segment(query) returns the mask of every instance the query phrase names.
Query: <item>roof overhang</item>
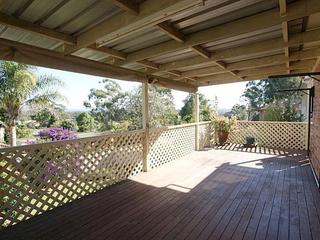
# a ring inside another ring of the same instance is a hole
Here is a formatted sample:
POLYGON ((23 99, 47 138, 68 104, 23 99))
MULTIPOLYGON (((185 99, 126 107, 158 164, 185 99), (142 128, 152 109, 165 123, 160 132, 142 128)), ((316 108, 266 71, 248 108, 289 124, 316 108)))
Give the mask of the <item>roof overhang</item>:
POLYGON ((202 86, 260 79, 273 75, 292 74, 317 71, 320 64, 320 0, 301 0, 297 1, 285 0, 274 1, 252 0, 163 0, 127 1, 123 0, 103 1, 75 1, 69 0, 57 1, 41 0, 13 1, 5 0, 0 2, 0 58, 40 66, 124 80, 142 82, 146 81, 170 88, 191 92, 202 86))

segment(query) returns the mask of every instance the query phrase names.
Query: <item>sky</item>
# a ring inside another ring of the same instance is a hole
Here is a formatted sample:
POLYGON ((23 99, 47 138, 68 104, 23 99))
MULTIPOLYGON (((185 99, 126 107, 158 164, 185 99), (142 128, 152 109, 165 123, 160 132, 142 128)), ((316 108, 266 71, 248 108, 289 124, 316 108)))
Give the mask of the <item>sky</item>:
MULTIPOLYGON (((68 110, 86 110, 82 103, 86 100, 91 88, 102 88, 103 85, 98 83, 104 78, 90 75, 76 73, 52 69, 39 67, 37 69, 38 74, 45 74, 52 75, 58 78, 64 82, 65 86, 59 90, 63 96, 64 95, 67 98, 68 102, 64 104, 68 110)), ((199 88, 200 93, 204 94, 209 100, 213 101, 217 95, 218 103, 218 109, 231 109, 234 104, 241 102, 240 98, 245 88, 246 82, 242 82, 238 83, 234 83, 204 87, 199 88)), ((174 101, 176 109, 180 109, 183 105, 183 100, 187 95, 188 93, 180 91, 173 90, 174 101)), ((123 90, 129 90, 139 86, 140 83, 127 81, 123 81, 117 80, 123 90)))

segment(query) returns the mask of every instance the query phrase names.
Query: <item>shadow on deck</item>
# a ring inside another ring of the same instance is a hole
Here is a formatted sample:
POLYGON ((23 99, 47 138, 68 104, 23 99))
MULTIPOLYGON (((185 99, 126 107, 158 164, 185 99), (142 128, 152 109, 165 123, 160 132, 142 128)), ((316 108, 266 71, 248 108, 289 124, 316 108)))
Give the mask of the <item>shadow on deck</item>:
POLYGON ((141 174, 131 179, 35 217, 3 230, 0 233, 0 239, 138 239, 295 239, 320 239, 320 194, 315 183, 307 157, 301 152, 288 152, 272 155, 215 149, 206 151, 194 152, 185 157, 170 163, 150 172, 141 174))

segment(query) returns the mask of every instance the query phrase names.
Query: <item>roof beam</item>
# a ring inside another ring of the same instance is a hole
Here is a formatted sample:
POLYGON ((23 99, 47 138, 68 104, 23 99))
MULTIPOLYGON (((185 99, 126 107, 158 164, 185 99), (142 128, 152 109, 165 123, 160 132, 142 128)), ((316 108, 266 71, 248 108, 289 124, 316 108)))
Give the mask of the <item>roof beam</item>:
POLYGON ((174 80, 142 73, 137 71, 131 70, 108 64, 98 62, 74 56, 66 56, 60 53, 41 48, 4 39, 0 39, 0 57, 5 60, 20 62, 33 65, 58 69, 99 76, 113 78, 121 80, 142 82, 145 81, 153 82, 161 86, 189 92, 196 92, 196 86, 185 83, 174 81, 174 80))
POLYGON ((318 57, 312 69, 312 72, 316 72, 318 70, 318 66, 320 69, 320 57, 318 57))
POLYGON ((64 22, 55 27, 54 30, 59 31, 69 24, 85 14, 90 11, 95 7, 97 3, 101 2, 101 0, 96 0, 89 5, 91 6, 89 6, 85 9, 84 9, 64 22))
POLYGON ((207 51, 203 48, 201 46, 197 45, 198 46, 191 46, 190 48, 195 52, 201 56, 207 59, 209 59, 211 57, 211 53, 207 51))
MULTIPOLYGON (((209 59, 211 57, 211 53, 207 52, 205 49, 198 45, 199 46, 191 46, 192 51, 193 50, 203 57, 207 59, 209 59)), ((214 63, 222 69, 224 69, 228 72, 235 76, 240 78, 240 79, 242 78, 238 76, 235 71, 230 71, 226 70, 226 66, 224 62, 220 61, 214 61, 214 63)))
POLYGON ((45 37, 64 42, 65 43, 71 44, 75 44, 77 39, 69 35, 55 31, 51 29, 37 25, 33 23, 19 19, 16 18, 5 14, 4 13, 0 13, 0 23, 8 26, 22 30, 27 31, 41 35, 45 37))
POLYGON ((71 1, 69 0, 63 0, 60 2, 53 8, 48 12, 41 17, 36 21, 34 23, 38 25, 40 25, 44 22, 56 12, 64 6, 69 2, 71 1))
MULTIPOLYGON (((282 33, 284 45, 285 55, 288 59, 289 57, 289 47, 287 46, 288 40, 289 42, 288 29, 288 23, 287 21, 283 21, 282 24, 282 33)), ((281 17, 286 16, 287 12, 287 5, 286 0, 279 0, 279 4, 280 14, 281 17)), ((287 60, 286 65, 288 69, 287 73, 290 74, 290 62, 288 61, 287 60)))
POLYGON ((16 10, 13 14, 13 16, 17 17, 17 18, 21 16, 29 7, 34 1, 35 0, 27 0, 23 5, 22 7, 16 10))
POLYGON ((155 25, 159 23, 167 20, 173 16, 184 11, 197 7, 203 0, 148 0, 140 4, 139 16, 135 16, 126 12, 117 15, 98 24, 84 33, 78 36, 77 41, 77 46, 69 50, 69 53, 77 51, 78 49, 86 47, 94 43, 98 43, 101 46, 138 31, 155 25))
POLYGON ((243 70, 239 71, 239 75, 243 77, 249 76, 262 74, 264 73, 268 73, 279 72, 284 70, 285 71, 289 69, 290 70, 309 69, 311 70, 312 67, 315 62, 315 60, 305 60, 307 61, 303 61, 296 63, 290 64, 292 65, 288 68, 286 64, 281 64, 276 66, 272 66, 259 68, 243 70))
POLYGON ((96 51, 105 53, 114 57, 121 60, 125 60, 126 58, 126 54, 122 52, 116 50, 108 47, 101 47, 99 48, 93 44, 94 45, 92 45, 87 48, 95 51, 96 51))
MULTIPOLYGON (((198 85, 201 86, 215 85, 222 84, 237 82, 239 82, 239 80, 235 78, 229 78, 223 77, 225 78, 219 77, 221 78, 211 79, 207 79, 207 81, 202 82, 198 82, 198 85)), ((277 72, 273 72, 269 73, 269 75, 266 73, 262 73, 259 75, 255 75, 243 77, 243 80, 241 81, 250 81, 263 79, 267 79, 270 74, 275 75, 279 75, 286 74, 286 69, 282 70, 284 71, 277 72)), ((298 70, 292 70, 296 73, 302 73, 306 71, 306 69, 302 69, 298 70)))
MULTIPOLYGON (((65 49, 69 49, 71 44, 72 45, 76 44, 76 38, 73 37, 69 35, 62 33, 56 31, 39 25, 22 20, 13 17, 2 13, 0 13, 0 23, 4 24, 8 26, 16 28, 21 30, 26 31, 33 33, 38 34, 45 37, 64 42, 65 43, 64 48, 65 49)), ((93 44, 93 45, 86 47, 89 49, 105 53, 114 57, 121 60, 125 60, 126 58, 126 54, 116 50, 106 47, 101 47, 99 48, 93 44)))
POLYGON ((184 36, 180 31, 176 29, 172 26, 166 21, 167 22, 164 22, 157 24, 157 27, 164 32, 173 39, 177 41, 178 42, 183 43, 185 41, 184 36))
MULTIPOLYGON (((217 66, 213 66, 181 72, 181 77, 185 77, 206 76, 218 74, 225 73, 229 71, 233 71, 249 69, 253 69, 261 67, 273 66, 276 65, 286 63, 288 59, 282 54, 279 54, 271 56, 257 58, 226 64, 226 69, 223 69, 217 66)), ((317 58, 320 54, 320 49, 316 49, 306 50, 292 53, 289 58, 290 61, 293 61, 317 58)))
MULTIPOLYGON (((159 71, 166 71, 173 70, 190 66, 198 65, 203 63, 212 62, 229 59, 231 58, 249 56, 253 54, 271 52, 269 51, 279 50, 283 49, 284 44, 282 38, 275 38, 273 39, 265 40, 246 44, 239 46, 221 50, 216 50, 214 54, 211 55, 210 59, 206 59, 202 57, 194 57, 176 61, 163 64, 159 66, 159 71)), ((299 33, 291 35, 290 39, 287 45, 289 46, 294 46, 306 43, 316 42, 320 41, 320 29, 316 29, 307 32, 299 33)))
MULTIPOLYGON (((253 69, 239 71, 238 73, 242 78, 242 80, 249 76, 263 75, 267 76, 272 73, 284 71, 286 72, 287 68, 285 64, 282 64, 284 65, 268 67, 253 69)), ((223 74, 218 74, 210 76, 202 77, 197 78, 198 83, 217 81, 225 79, 234 80, 240 80, 235 76, 230 75, 232 74, 226 73, 221 73, 223 74)), ((311 70, 311 66, 310 61, 305 61, 307 62, 303 62, 290 66, 290 69, 295 70, 307 70, 305 69, 311 70)))
POLYGON ((150 61, 146 60, 143 60, 136 62, 146 67, 148 67, 154 69, 159 69, 159 65, 150 61))
POLYGON ((114 4, 123 10, 129 13, 134 15, 138 15, 139 13, 139 4, 137 3, 133 0, 112 0, 114 4))
POLYGON ((243 37, 258 31, 279 25, 284 21, 289 21, 298 18, 310 15, 320 11, 320 5, 318 0, 303 0, 288 5, 288 13, 284 16, 279 16, 279 12, 276 10, 271 10, 263 12, 262 13, 247 17, 231 22, 194 33, 192 34, 186 35, 186 41, 182 44, 175 41, 167 41, 135 52, 128 55, 124 64, 132 63, 136 61, 159 56, 173 51, 177 51, 189 48, 192 46, 224 39, 243 36, 243 37))

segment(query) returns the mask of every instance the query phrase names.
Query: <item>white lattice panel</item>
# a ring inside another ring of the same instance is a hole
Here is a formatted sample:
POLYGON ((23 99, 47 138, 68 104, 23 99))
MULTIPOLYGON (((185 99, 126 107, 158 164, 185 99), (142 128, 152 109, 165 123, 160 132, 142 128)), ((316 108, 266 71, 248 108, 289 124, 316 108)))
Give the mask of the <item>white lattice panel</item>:
POLYGON ((150 146, 148 158, 150 168, 154 168, 181 157, 191 152, 195 149, 195 124, 190 124, 190 125, 164 129, 153 129, 150 133, 150 146))
POLYGON ((210 146, 211 143, 210 142, 211 137, 212 129, 210 122, 204 122, 206 123, 201 123, 199 126, 199 145, 200 149, 210 146))
POLYGON ((236 128, 230 135, 228 141, 232 143, 241 144, 245 143, 245 138, 248 136, 252 136, 256 138, 256 141, 259 146, 268 147, 287 149, 293 149, 302 150, 306 149, 307 145, 307 123, 287 122, 272 122, 252 121, 248 122, 244 121, 243 122, 239 122, 236 128))
POLYGON ((143 135, 143 131, 137 131, 121 134, 117 134, 74 140, 59 142, 0 149, 0 165, 1 169, 0 178, 1 197, 0 208, 0 226, 8 226, 74 200, 125 179, 132 175, 139 173, 142 169, 143 135))

